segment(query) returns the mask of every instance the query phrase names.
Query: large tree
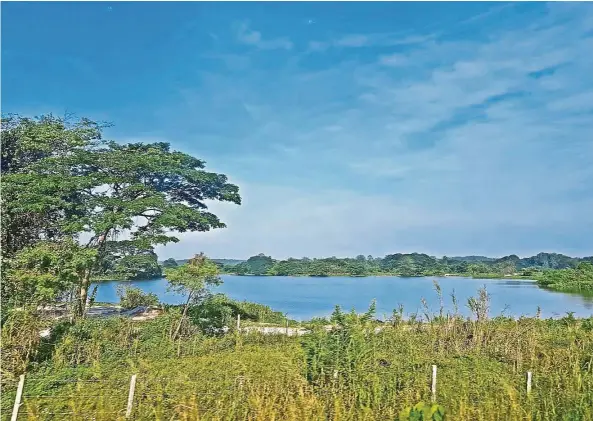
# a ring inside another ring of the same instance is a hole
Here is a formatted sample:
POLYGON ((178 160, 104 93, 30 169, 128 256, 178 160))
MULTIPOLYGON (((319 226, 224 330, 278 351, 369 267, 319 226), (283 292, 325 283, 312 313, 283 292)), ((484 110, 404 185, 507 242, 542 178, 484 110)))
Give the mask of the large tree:
MULTIPOLYGON (((13 256, 17 251, 34 244, 42 239, 53 239, 61 235, 57 221, 73 210, 71 207, 59 208, 48 206, 42 207, 30 206, 26 209, 21 208, 18 198, 21 186, 10 182, 15 177, 28 174, 34 167, 45 159, 63 157, 71 153, 101 142, 101 130, 104 126, 86 119, 76 120, 67 117, 62 118, 51 115, 33 119, 14 115, 2 116, 1 129, 1 164, 0 168, 3 180, 2 185, 2 257, 13 256)), ((61 199, 72 201, 74 197, 65 196, 61 199)), ((65 191, 67 195, 75 195, 76 191, 65 191)))
POLYGON ((226 227, 218 217, 207 210, 206 200, 226 201, 241 204, 238 187, 228 182, 225 175, 204 171, 205 162, 181 152, 173 151, 167 143, 142 143, 122 144, 100 140, 100 127, 96 126, 99 133, 96 141, 73 147, 63 154, 50 154, 29 165, 26 172, 10 173, 3 177, 2 182, 12 193, 13 210, 16 214, 58 212, 57 224, 61 233, 77 239, 81 242, 83 250, 95 250, 93 263, 77 278, 77 315, 84 316, 91 276, 99 270, 109 251, 107 246, 125 237, 127 242, 140 249, 147 249, 153 245, 177 242, 175 232, 200 231, 226 227))
MULTIPOLYGON (((70 116, 60 117, 49 115, 36 118, 28 118, 13 114, 2 115, 1 124, 1 159, 0 166, 1 176, 0 180, 1 194, 0 199, 2 224, 0 224, 1 238, 1 264, 2 268, 1 291, 2 300, 5 308, 19 298, 18 294, 24 291, 23 285, 15 285, 15 276, 9 277, 11 267, 19 250, 25 253, 41 241, 55 241, 65 239, 65 234, 60 226, 62 221, 73 216, 77 209, 73 207, 40 206, 31 205, 25 208, 21 199, 21 184, 12 182, 12 180, 28 174, 36 164, 49 157, 62 157, 78 149, 84 148, 101 141, 101 129, 105 126, 86 119, 76 120, 70 116)), ((75 202, 76 191, 65 191, 62 200, 75 202)), ((30 264, 23 266, 25 259, 18 259, 19 270, 25 270, 30 264)), ((46 270, 48 267, 40 267, 39 270, 46 270)))

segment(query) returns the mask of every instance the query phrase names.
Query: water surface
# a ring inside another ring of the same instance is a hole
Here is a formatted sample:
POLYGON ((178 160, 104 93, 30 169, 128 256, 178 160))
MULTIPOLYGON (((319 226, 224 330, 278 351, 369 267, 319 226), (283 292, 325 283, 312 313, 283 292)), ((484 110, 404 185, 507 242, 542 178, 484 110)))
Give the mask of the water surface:
MULTIPOLYGON (((534 316, 539 305, 542 317, 561 317, 570 312, 579 317, 593 316, 593 300, 576 295, 554 292, 539 288, 534 281, 503 279, 476 279, 457 277, 416 277, 412 278, 394 277, 271 277, 222 275, 223 285, 213 288, 213 292, 221 292, 234 299, 262 303, 287 314, 290 318, 302 320, 329 315, 337 304, 347 311, 353 308, 358 312, 365 312, 372 300, 376 298, 377 316, 389 315, 401 304, 406 315, 422 311, 421 299, 425 298, 432 312, 439 312, 439 301, 433 285, 434 279, 442 287, 445 310, 453 311, 451 292, 455 292, 459 306, 459 312, 468 316, 467 299, 472 296, 476 296, 479 288, 485 286, 490 298, 490 315, 495 316, 503 313, 508 316, 534 316)), ((99 284, 96 301, 105 302, 119 302, 115 289, 120 284, 130 284, 157 295, 162 302, 169 304, 179 304, 184 302, 184 296, 167 291, 167 281, 163 279, 125 282, 112 281, 99 284)))

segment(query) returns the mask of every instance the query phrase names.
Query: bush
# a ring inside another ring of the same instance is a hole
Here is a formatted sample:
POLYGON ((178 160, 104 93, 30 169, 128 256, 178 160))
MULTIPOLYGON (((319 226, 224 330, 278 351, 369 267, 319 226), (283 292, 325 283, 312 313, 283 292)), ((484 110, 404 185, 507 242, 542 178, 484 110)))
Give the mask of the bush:
POLYGON ((190 307, 188 314, 191 321, 206 332, 223 328, 225 326, 229 327, 234 325, 237 315, 241 315, 241 321, 245 322, 248 321, 284 325, 286 318, 281 312, 275 311, 268 306, 260 304, 243 301, 236 301, 222 294, 215 294, 207 297, 198 304, 190 307))
POLYGON ((125 309, 130 309, 141 306, 155 306, 159 304, 159 300, 156 294, 152 293, 145 293, 138 288, 127 286, 124 287, 120 286, 117 291, 117 294, 120 299, 120 305, 125 309))
POLYGON ((431 405, 420 402, 411 408, 407 408, 402 411, 399 416, 399 421, 443 421, 446 419, 445 415, 445 411, 443 407, 439 405, 435 404, 431 405))
POLYGON ((26 371, 28 364, 37 352, 40 340, 39 332, 43 325, 38 315, 27 311, 14 311, 9 314, 1 330, 1 341, 2 345, 1 360, 1 377, 3 384, 5 380, 14 379, 26 371))

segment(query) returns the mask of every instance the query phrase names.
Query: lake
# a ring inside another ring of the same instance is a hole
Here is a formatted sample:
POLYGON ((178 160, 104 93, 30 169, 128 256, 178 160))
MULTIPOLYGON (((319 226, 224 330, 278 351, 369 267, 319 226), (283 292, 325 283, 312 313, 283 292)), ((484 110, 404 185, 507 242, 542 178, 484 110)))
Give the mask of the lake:
MULTIPOLYGON (((377 317, 390 314, 402 303, 406 315, 422 311, 421 299, 425 298, 432 312, 439 312, 439 301, 433 285, 433 279, 442 287, 446 310, 453 311, 451 292, 455 292, 461 313, 468 316, 467 298, 477 295, 478 288, 485 286, 490 298, 490 316, 505 315, 514 317, 535 315, 539 305, 542 317, 561 317, 572 311, 576 317, 588 317, 593 315, 593 300, 576 295, 548 291, 540 288, 532 281, 505 279, 477 279, 457 277, 328 277, 322 278, 308 277, 238 276, 222 275, 224 283, 211 291, 223 293, 232 298, 265 304, 297 320, 306 320, 313 317, 330 315, 337 303, 347 312, 353 308, 358 312, 365 312, 372 300, 376 299, 377 317)), ((99 284, 96 299, 100 302, 119 302, 116 292, 118 284, 134 285, 147 292, 154 292, 164 304, 178 304, 186 302, 183 296, 167 291, 167 281, 163 279, 124 282, 112 281, 99 284)))

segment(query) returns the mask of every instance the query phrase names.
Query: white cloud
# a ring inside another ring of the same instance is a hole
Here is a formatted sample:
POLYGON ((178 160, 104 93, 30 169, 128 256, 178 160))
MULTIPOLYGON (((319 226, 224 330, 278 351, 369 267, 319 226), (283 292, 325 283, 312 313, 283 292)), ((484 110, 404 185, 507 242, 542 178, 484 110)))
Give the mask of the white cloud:
MULTIPOLYGON (((242 178, 243 207, 220 208, 220 214, 230 228, 205 234, 188 234, 182 243, 162 252, 185 258, 188 249, 202 249, 215 257, 245 257, 262 251, 275 256, 380 254, 414 249, 439 254, 480 253, 498 255, 513 253, 528 254, 544 250, 580 254, 593 254, 589 239, 593 234, 593 120, 591 113, 593 106, 593 39, 589 32, 593 8, 586 4, 550 7, 545 15, 531 18, 528 27, 521 22, 483 33, 478 30, 487 15, 480 18, 473 39, 442 38, 437 41, 420 33, 399 38, 417 44, 387 55, 383 48, 373 60, 363 60, 356 54, 325 68, 307 68, 306 63, 292 62, 269 73, 263 67, 238 79, 221 76, 209 80, 213 96, 224 97, 230 92, 240 92, 243 102, 257 107, 257 116, 240 125, 228 121, 229 132, 219 134, 219 143, 242 141, 213 161, 221 171, 242 178)), ((396 37, 382 38, 372 33, 309 44, 309 50, 343 47, 358 48, 396 43, 396 37)), ((209 120, 209 106, 213 99, 187 112, 209 120)), ((231 116, 239 104, 233 96, 227 96, 226 113, 231 116)), ((261 43, 261 35, 250 35, 250 43, 261 43)))
POLYGON ((250 45, 263 50, 284 49, 289 50, 293 47, 293 43, 288 39, 283 37, 281 38, 269 39, 265 40, 260 32, 249 28, 248 22, 239 23, 237 30, 237 40, 243 44, 250 45))
POLYGON ((384 55, 380 57, 380 63, 387 66, 403 66, 409 64, 409 60, 406 56, 402 54, 394 53, 395 54, 388 55, 384 55))
POLYGON ((360 47, 368 45, 371 40, 368 36, 355 34, 353 35, 348 35, 343 37, 336 40, 334 44, 335 46, 346 47, 360 47))
POLYGON ((401 46, 420 44, 435 38, 437 34, 421 35, 422 36, 399 33, 373 33, 371 34, 347 34, 324 41, 309 41, 308 48, 308 52, 322 52, 332 48, 359 48, 378 47, 401 46))

